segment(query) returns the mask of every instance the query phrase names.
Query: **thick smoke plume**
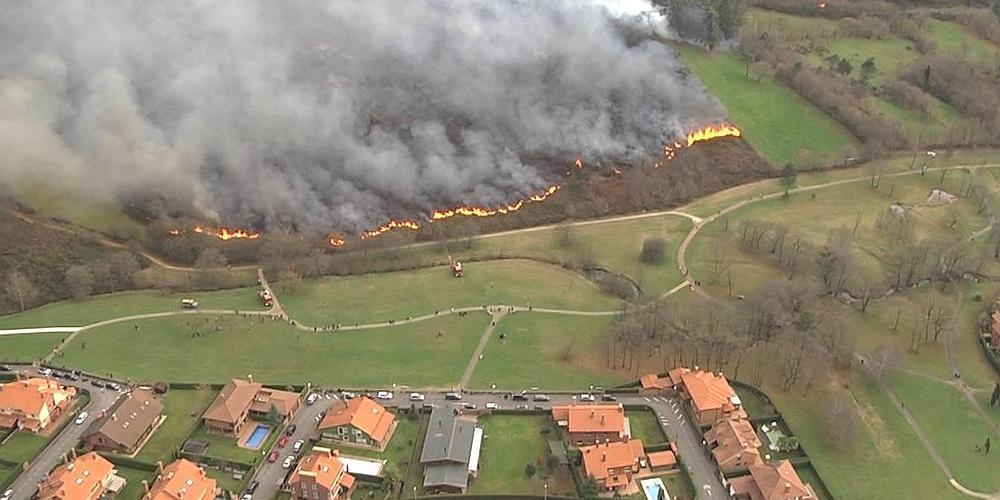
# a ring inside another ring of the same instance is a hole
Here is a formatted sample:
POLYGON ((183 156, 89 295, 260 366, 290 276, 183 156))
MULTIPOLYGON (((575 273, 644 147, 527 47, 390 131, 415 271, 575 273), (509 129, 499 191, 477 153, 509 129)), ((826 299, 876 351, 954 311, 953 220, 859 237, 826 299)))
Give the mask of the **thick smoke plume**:
POLYGON ((8 180, 37 176, 81 190, 100 190, 123 198, 154 195, 192 205, 226 223, 323 231, 371 227, 391 216, 414 216, 435 207, 462 203, 499 204, 546 186, 557 159, 561 170, 576 158, 625 159, 659 151, 664 140, 723 117, 723 108, 683 71, 672 50, 651 38, 657 15, 632 15, 650 8, 643 0, 429 0, 233 1, 7 0, 0 14, 0 172, 8 180))

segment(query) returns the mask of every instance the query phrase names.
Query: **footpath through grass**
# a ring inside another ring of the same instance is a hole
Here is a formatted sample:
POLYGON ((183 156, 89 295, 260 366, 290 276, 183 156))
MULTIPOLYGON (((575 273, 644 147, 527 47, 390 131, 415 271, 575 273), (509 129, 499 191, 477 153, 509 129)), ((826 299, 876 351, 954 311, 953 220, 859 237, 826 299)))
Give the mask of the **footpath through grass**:
POLYGON ((488 321, 486 313, 475 313, 465 317, 454 315, 407 325, 369 330, 330 332, 309 332, 296 330, 284 322, 269 319, 203 315, 160 318, 110 325, 85 332, 68 345, 54 363, 97 373, 113 373, 115 377, 147 382, 166 380, 173 382, 222 383, 231 378, 253 374, 256 379, 273 384, 299 384, 307 382, 345 387, 382 386, 394 383, 422 386, 448 387, 458 382, 488 321))
POLYGON ((576 496, 575 487, 566 465, 553 464, 553 468, 548 466, 549 449, 548 440, 561 440, 558 430, 547 415, 492 415, 479 417, 479 423, 485 432, 480 464, 480 471, 470 490, 471 495, 490 494, 528 495, 540 496, 546 493, 546 485, 548 494, 556 496, 576 496), (536 471, 532 474, 527 474, 529 465, 536 471))
POLYGON ((488 388, 495 383, 498 388, 511 389, 538 387, 549 390, 562 389, 581 389, 593 385, 609 387, 626 381, 631 377, 608 370, 605 365, 606 336, 614 320, 613 316, 589 317, 527 312, 522 312, 503 318, 494 330, 469 384, 474 388, 488 388))
POLYGON ((78 300, 67 300, 46 305, 20 313, 0 317, 0 328, 22 328, 56 326, 83 326, 104 320, 125 316, 149 313, 181 310, 180 299, 187 297, 194 297, 199 299, 201 309, 222 309, 259 310, 263 308, 257 299, 255 288, 239 288, 211 292, 165 293, 154 291, 133 291, 102 295, 78 300))
POLYGON ((619 301, 601 290, 580 275, 557 266, 526 260, 504 260, 466 263, 464 278, 454 278, 449 268, 444 266, 408 271, 345 277, 334 277, 306 282, 298 292, 279 295, 282 305, 291 316, 306 324, 317 326, 339 323, 343 325, 403 319, 461 307, 501 304, 588 310, 613 310, 619 301))
POLYGON ((839 162, 855 152, 857 142, 846 129, 794 92, 770 77, 763 77, 759 83, 746 78, 744 64, 736 54, 724 52, 710 52, 680 44, 677 48, 685 64, 725 106, 733 122, 743 130, 745 138, 764 156, 777 166, 808 160, 823 162, 839 162))

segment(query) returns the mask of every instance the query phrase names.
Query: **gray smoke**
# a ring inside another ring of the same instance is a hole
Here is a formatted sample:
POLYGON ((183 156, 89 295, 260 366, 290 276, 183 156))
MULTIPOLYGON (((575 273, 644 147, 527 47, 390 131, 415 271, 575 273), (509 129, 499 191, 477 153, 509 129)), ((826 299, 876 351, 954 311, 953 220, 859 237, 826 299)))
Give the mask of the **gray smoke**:
POLYGON ((594 0, 431 0, 233 1, 6 0, 0 14, 0 169, 5 179, 38 176, 82 190, 108 191, 119 197, 151 192, 192 204, 228 223, 317 230, 370 228, 390 216, 415 215, 432 207, 462 203, 499 204, 549 185, 555 159, 568 166, 575 157, 624 159, 659 151, 663 141, 725 115, 720 105, 694 80, 685 76, 673 50, 648 37, 639 43, 627 43, 622 28, 651 33, 650 16, 623 16, 617 9, 636 0, 610 1, 612 12, 594 0))

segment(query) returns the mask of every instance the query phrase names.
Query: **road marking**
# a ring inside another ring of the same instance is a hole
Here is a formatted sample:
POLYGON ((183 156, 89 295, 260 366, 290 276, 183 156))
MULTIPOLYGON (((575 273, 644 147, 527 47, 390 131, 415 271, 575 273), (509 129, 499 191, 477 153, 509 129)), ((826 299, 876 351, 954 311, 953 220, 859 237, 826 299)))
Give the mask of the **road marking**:
POLYGON ((646 397, 643 399, 647 402, 650 402, 650 398, 646 397))

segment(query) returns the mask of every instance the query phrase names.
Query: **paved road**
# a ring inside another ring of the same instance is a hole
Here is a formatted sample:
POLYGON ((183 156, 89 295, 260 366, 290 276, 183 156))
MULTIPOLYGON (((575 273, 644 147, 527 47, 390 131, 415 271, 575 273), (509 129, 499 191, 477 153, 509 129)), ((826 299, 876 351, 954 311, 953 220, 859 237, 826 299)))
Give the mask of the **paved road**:
POLYGON ((272 500, 283 482, 286 475, 291 469, 284 469, 282 463, 288 455, 297 455, 292 449, 295 442, 299 440, 307 441, 312 438, 316 437, 318 421, 316 417, 329 408, 333 401, 331 393, 330 399, 322 398, 313 405, 303 404, 293 417, 289 425, 296 425, 295 432, 291 435, 286 446, 280 448, 277 441, 270 450, 261 451, 262 457, 266 457, 273 450, 279 451, 279 458, 273 463, 264 461, 252 479, 260 483, 253 495, 253 500, 272 500))
MULTIPOLYGON (((88 390, 91 398, 84 410, 89 413, 88 421, 80 426, 70 422, 49 444, 20 476, 13 482, 10 488, 14 490, 13 500, 28 500, 34 495, 39 483, 52 469, 62 462, 63 457, 71 452, 78 442, 81 436, 92 420, 103 411, 108 409, 122 394, 118 391, 92 386, 88 380, 82 379, 78 381, 60 380, 60 383, 88 390)), ((36 368, 16 365, 15 369, 34 375, 38 374, 36 368)))

